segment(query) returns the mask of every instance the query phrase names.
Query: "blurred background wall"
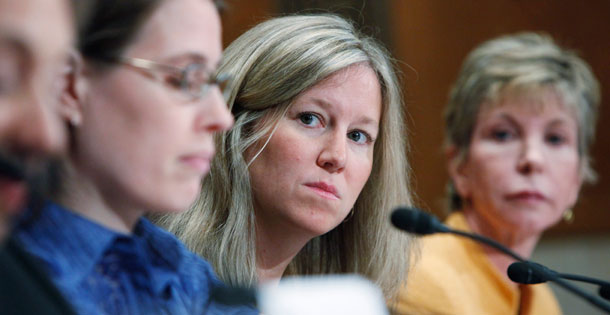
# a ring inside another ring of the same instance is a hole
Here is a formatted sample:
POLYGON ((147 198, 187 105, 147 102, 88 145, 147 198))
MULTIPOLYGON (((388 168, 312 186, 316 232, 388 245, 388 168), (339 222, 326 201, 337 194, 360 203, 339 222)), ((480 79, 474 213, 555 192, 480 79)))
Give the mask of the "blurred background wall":
MULTIPOLYGON (((563 45, 572 48, 591 65, 602 87, 602 103, 595 145, 593 150, 594 166, 600 177, 595 186, 585 186, 575 209, 575 221, 571 224, 561 223, 546 234, 535 253, 534 259, 553 268, 569 273, 578 273, 610 280, 610 157, 610 83, 610 0, 571 1, 565 0, 491 0, 483 1, 461 0, 227 0, 229 7, 223 18, 225 45, 256 23, 271 17, 294 12, 333 12, 352 18, 364 32, 377 38, 385 44, 397 60, 403 78, 408 116, 410 151, 410 162, 414 172, 413 184, 419 206, 444 218, 444 191, 447 175, 442 147, 443 134, 442 113, 451 83, 455 80, 462 61, 470 50, 485 40, 504 34, 528 30, 546 32, 563 45)), ((598 314, 595 309, 558 289, 557 292, 565 314, 598 314)))

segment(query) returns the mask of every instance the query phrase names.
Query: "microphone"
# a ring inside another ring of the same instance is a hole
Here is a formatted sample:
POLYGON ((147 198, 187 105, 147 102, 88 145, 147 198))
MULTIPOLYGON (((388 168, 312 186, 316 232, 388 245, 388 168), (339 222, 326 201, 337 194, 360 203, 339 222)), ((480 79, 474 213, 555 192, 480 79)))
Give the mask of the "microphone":
POLYGON ((526 260, 499 243, 491 239, 475 234, 452 229, 441 223, 435 216, 416 208, 398 207, 393 212, 391 215, 391 221, 394 226, 401 230, 419 235, 426 235, 436 233, 449 233, 469 238, 482 243, 495 249, 519 261, 526 261, 526 260))
POLYGON ((421 235, 426 235, 436 233, 446 233, 450 232, 450 229, 444 225, 435 217, 423 211, 413 208, 396 208, 391 215, 391 221, 394 226, 402 230, 421 235))
POLYGON ((514 282, 524 284, 535 284, 544 283, 553 279, 559 275, 550 269, 540 264, 535 263, 531 262, 515 262, 510 265, 507 270, 507 274, 510 279, 514 282))
POLYGON ((606 300, 610 300, 610 285, 602 285, 601 287, 600 285, 599 292, 598 290, 599 295, 606 299, 606 300))
POLYGON ((515 282, 523 284, 536 284, 554 280, 555 278, 559 278, 576 281, 599 285, 599 295, 606 300, 610 300, 610 282, 584 276, 563 273, 559 273, 539 264, 532 262, 515 262, 509 266, 507 273, 510 279, 515 282))
MULTIPOLYGON (((402 207, 398 207, 393 212, 391 216, 391 221, 394 226, 404 231, 420 235, 424 235, 436 233, 449 233, 469 238, 489 246, 513 258, 519 262, 526 265, 513 267, 513 274, 519 280, 541 281, 536 283, 551 281, 586 300, 592 304, 610 314, 610 306, 602 300, 567 282, 560 278, 559 274, 539 264, 533 263, 526 260, 499 243, 493 240, 477 234, 452 229, 443 224, 434 216, 416 208, 402 207)), ((610 286, 600 288, 600 296, 603 288, 604 294, 610 293, 610 286)))
MULTIPOLYGON (((602 300, 592 295, 562 279, 563 274, 558 273, 538 264, 530 262, 517 262, 510 265, 508 269, 508 277, 515 282, 526 284, 542 283, 547 281, 551 281, 571 292, 590 302, 592 304, 605 312, 610 313, 610 306, 602 300)), ((599 292, 603 298, 610 286, 602 285, 599 292)), ((585 278, 590 279, 596 282, 604 282, 598 280, 580 276, 576 276, 572 278, 585 278)), ((566 275, 569 277, 573 275, 566 275)))

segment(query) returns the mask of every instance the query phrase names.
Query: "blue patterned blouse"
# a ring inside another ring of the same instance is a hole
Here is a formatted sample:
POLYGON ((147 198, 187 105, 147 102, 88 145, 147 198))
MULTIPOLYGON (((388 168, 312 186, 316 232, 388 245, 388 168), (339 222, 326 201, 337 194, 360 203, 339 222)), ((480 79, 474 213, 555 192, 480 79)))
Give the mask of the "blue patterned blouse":
POLYGON ((121 234, 106 228, 56 204, 48 203, 39 215, 19 226, 14 235, 26 251, 39 260, 51 279, 79 314, 258 314, 253 309, 221 306, 210 301, 211 287, 222 285, 207 262, 186 249, 184 245, 171 234, 154 225, 144 218, 140 219, 131 235, 121 234))

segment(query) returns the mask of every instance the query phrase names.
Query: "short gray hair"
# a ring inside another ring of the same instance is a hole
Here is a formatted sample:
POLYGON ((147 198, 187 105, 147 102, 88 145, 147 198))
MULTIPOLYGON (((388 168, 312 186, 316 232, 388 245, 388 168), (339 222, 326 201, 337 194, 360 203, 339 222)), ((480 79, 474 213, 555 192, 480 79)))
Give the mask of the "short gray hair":
MULTIPOLYGON (((548 35, 528 32, 502 36, 485 42, 473 50, 466 58, 456 81, 451 90, 445 113, 446 145, 457 149, 458 158, 463 159, 468 149, 479 111, 484 103, 493 103, 501 97, 514 92, 536 93, 549 88, 560 96, 564 104, 575 113, 578 124, 578 145, 583 179, 588 182, 594 182, 597 176, 591 166, 590 149, 593 143, 600 99, 599 85, 588 64, 571 51, 559 47, 548 35)), ((461 209, 461 199, 449 183, 450 209, 461 209)))

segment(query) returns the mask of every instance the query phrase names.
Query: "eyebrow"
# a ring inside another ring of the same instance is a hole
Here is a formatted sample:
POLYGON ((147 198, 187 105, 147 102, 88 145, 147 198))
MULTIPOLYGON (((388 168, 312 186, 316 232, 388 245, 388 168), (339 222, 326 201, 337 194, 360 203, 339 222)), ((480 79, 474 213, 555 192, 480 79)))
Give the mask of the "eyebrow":
POLYGON ((170 56, 161 59, 170 62, 175 62, 188 61, 200 63, 206 65, 207 65, 208 61, 208 58, 200 53, 196 52, 189 52, 185 53, 181 53, 176 55, 170 56))
MULTIPOLYGON (((553 127, 560 127, 564 126, 569 125, 569 121, 566 119, 562 117, 559 117, 554 119, 546 126, 553 127)), ((576 123, 576 125, 578 131, 578 126, 576 123)))
POLYGON ((16 56, 22 61, 24 66, 28 66, 32 62, 33 54, 28 44, 18 37, 13 35, 4 33, 4 34, 0 33, 0 45, 5 45, 16 50, 16 56))
POLYGON ((498 118, 505 120, 514 125, 518 125, 518 122, 510 115, 506 113, 501 113, 498 118))
MULTIPOLYGON (((569 123, 565 117, 556 117, 558 118, 553 118, 549 123, 545 124, 545 127, 554 127, 567 125, 569 123)), ((514 126, 519 127, 520 125, 513 117, 508 114, 504 113, 503 113, 499 115, 499 118, 507 121, 514 126)))
POLYGON ((15 47, 21 53, 25 53, 29 55, 31 53, 28 45, 23 40, 16 36, 9 34, 4 33, 0 33, 0 43, 15 47))
MULTIPOLYGON (((361 116, 356 122, 356 123, 361 124, 375 126, 373 127, 378 127, 380 123, 376 120, 366 116, 361 116)), ((316 104, 322 107, 327 110, 332 107, 333 104, 325 100, 316 97, 311 99, 316 103, 314 104, 316 104)))

